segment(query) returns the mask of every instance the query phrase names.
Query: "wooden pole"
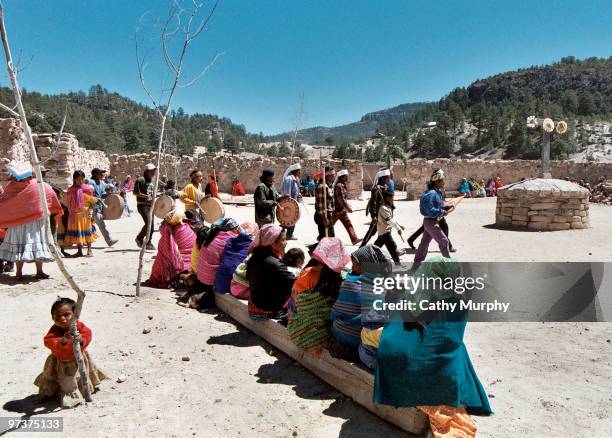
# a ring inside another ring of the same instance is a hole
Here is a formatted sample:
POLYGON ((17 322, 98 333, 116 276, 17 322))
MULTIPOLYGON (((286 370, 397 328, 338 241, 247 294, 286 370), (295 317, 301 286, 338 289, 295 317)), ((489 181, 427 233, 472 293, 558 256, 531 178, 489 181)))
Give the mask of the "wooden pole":
POLYGON ((58 267, 71 287, 77 294, 77 301, 76 308, 70 323, 70 332, 73 337, 73 350, 81 379, 85 401, 92 402, 88 371, 83 358, 80 342, 76 340, 79 335, 76 324, 82 310, 85 294, 67 270, 58 252, 51 232, 49 211, 46 196, 45 187, 36 150, 21 98, 21 93, 17 78, 17 73, 14 67, 4 21, 4 12, 2 3, 0 1, 0 32, 7 64, 8 74, 11 81, 19 116, 30 151, 30 160, 39 186, 39 197, 43 210, 43 216, 45 224, 45 232, 47 236, 49 248, 58 267))
POLYGON ((542 164, 541 163, 542 169, 542 178, 550 179, 552 176, 550 170, 550 134, 543 129, 543 143, 541 160, 542 164))
POLYGON ((322 185, 324 205, 324 215, 323 219, 324 227, 324 236, 328 238, 328 234, 329 222, 327 225, 324 223, 330 220, 327 216, 327 185, 326 180, 325 167, 322 160, 322 149, 320 149, 320 163, 322 174, 322 185))

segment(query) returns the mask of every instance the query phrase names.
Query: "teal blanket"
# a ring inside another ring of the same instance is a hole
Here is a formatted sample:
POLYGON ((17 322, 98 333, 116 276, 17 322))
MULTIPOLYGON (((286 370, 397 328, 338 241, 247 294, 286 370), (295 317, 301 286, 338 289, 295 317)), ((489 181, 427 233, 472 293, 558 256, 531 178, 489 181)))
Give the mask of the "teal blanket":
MULTIPOLYGON (((457 407, 465 406, 469 413, 479 415, 488 415, 492 413, 486 393, 476 374, 463 341, 467 320, 467 312, 460 313, 438 312, 429 323, 422 325, 417 323, 398 320, 398 314, 385 325, 378 350, 378 364, 376 369, 374 393, 373 399, 374 403, 391 405, 399 407, 414 407, 422 405, 445 405, 457 407)), ((446 276, 454 276, 459 273, 449 263, 444 269, 446 276)), ((429 298, 434 298, 435 292, 429 298)))

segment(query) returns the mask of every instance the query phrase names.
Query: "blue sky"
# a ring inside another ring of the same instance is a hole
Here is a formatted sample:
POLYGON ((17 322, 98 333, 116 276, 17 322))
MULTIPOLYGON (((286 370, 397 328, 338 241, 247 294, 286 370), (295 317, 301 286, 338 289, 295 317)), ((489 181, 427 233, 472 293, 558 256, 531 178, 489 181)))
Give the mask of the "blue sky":
MULTIPOLYGON (((208 31, 193 43, 186 72, 194 75, 217 52, 225 53, 197 86, 178 91, 174 106, 181 106, 189 113, 198 112, 218 114, 245 125, 249 131, 272 134, 293 129, 300 101, 300 95, 304 95, 304 120, 301 127, 339 125, 357 120, 365 113, 403 103, 438 99, 457 86, 464 86, 479 78, 517 68, 548 63, 567 55, 609 57, 612 52, 612 0, 507 1, 485 0, 458 1, 412 0, 222 0, 208 31)), ((20 50, 27 66, 20 78, 23 88, 47 93, 84 90, 96 83, 141 102, 148 102, 138 80, 134 52, 133 35, 141 16, 147 11, 150 17, 165 17, 170 0, 4 0, 5 16, 11 45, 16 58, 20 50)), ((160 73, 158 56, 152 60, 148 78, 153 89, 159 89, 160 73)), ((145 26, 142 36, 144 46, 155 47, 154 29, 145 26)), ((9 83, 4 74, 0 79, 2 86, 9 83)))

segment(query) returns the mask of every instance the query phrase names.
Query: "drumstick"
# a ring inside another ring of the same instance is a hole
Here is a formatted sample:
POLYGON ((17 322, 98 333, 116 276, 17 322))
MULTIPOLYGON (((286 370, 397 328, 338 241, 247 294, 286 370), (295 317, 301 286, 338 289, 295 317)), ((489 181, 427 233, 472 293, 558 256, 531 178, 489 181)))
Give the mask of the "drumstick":
POLYGON ((308 210, 304 201, 302 199, 300 202, 304 208, 306 212, 307 215, 311 215, 310 214, 308 210))

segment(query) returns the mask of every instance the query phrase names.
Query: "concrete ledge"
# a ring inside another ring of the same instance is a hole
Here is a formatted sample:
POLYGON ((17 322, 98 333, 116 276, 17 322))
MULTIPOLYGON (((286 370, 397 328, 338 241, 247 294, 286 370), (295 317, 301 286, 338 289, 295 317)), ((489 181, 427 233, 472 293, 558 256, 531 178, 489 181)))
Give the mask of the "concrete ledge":
POLYGON ((390 406, 374 404, 372 400, 374 381, 374 376, 368 372, 346 361, 334 358, 325 350, 321 356, 317 358, 305 352, 294 344, 289 338, 285 327, 273 321, 254 321, 249 318, 246 303, 235 298, 229 294, 215 294, 217 308, 301 364, 327 383, 334 387, 374 414, 406 431, 415 434, 424 434, 429 426, 427 415, 415 408, 395 408, 390 406))

